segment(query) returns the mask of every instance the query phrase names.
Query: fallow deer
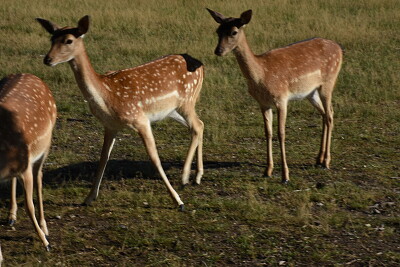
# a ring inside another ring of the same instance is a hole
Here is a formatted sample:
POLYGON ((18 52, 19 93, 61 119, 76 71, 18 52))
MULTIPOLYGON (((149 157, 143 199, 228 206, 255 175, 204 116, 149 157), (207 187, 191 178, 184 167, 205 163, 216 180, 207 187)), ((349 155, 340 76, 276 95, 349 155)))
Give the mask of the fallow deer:
POLYGON ((280 142, 282 169, 282 182, 287 183, 289 179, 289 172, 286 159, 285 148, 285 127, 287 112, 287 105, 289 100, 307 98, 323 117, 323 126, 320 150, 317 159, 317 164, 329 169, 331 159, 330 150, 333 121, 333 111, 331 102, 332 94, 342 63, 342 49, 338 44, 330 40, 319 38, 310 39, 270 51, 260 55, 255 55, 249 46, 244 31, 244 26, 250 22, 252 15, 252 10, 244 11, 239 18, 226 17, 220 13, 207 9, 216 22, 220 24, 217 30, 218 38, 218 44, 215 50, 216 55, 223 56, 232 50, 247 81, 249 94, 258 102, 264 119, 265 133, 267 141, 267 167, 264 174, 271 177, 273 170, 272 145, 272 106, 276 107, 278 115, 278 137, 280 142))
POLYGON ((183 171, 182 181, 183 185, 188 184, 192 160, 197 147, 197 169, 196 184, 200 183, 203 172, 202 149, 203 131, 204 125, 197 115, 195 109, 195 104, 199 96, 204 76, 202 63, 186 54, 180 55, 168 55, 142 65, 132 68, 108 72, 104 75, 97 74, 91 65, 84 46, 83 38, 89 28, 89 17, 85 16, 80 19, 76 28, 70 27, 60 27, 50 21, 38 18, 37 20, 51 35, 51 48, 44 60, 45 65, 52 66, 65 62, 69 63, 75 76, 76 81, 92 112, 105 127, 104 141, 99 166, 91 191, 83 203, 89 205, 97 198, 102 177, 117 133, 122 129, 127 127, 138 132, 144 143, 151 160, 161 176, 171 196, 182 210, 184 205, 176 191, 172 187, 161 165, 150 123, 170 117, 190 128, 192 136, 183 171))
POLYGON ((25 202, 28 214, 34 225, 36 231, 48 251, 50 247, 47 239, 48 231, 44 215, 42 193, 42 170, 43 164, 48 154, 51 144, 52 131, 56 121, 56 106, 52 95, 47 85, 39 78, 31 74, 14 74, 3 78, 0 83, 0 179, 13 178, 10 220, 16 221, 16 208, 15 191, 16 181, 15 177, 20 177, 25 191, 25 202), (35 210, 33 202, 33 191, 34 183, 36 184, 40 218, 38 224, 35 214, 35 210))

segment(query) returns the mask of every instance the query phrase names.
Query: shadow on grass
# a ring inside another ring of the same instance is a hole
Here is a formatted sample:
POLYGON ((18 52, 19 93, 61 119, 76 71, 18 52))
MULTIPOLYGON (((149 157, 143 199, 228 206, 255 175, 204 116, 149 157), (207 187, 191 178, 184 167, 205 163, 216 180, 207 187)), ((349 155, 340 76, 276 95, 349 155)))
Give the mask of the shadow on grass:
MULTIPOLYGON (((107 164, 103 179, 116 181, 124 179, 136 179, 159 180, 160 177, 157 171, 150 161, 110 160, 107 164)), ((43 183, 51 187, 55 188, 66 182, 73 181, 85 181, 90 184, 93 182, 98 165, 98 161, 94 162, 82 162, 58 168, 53 170, 45 171, 43 175, 43 183)), ((248 162, 232 162, 210 161, 205 161, 204 164, 205 175, 207 175, 207 170, 217 169, 242 168, 265 168, 266 165, 248 162)), ((0 183, 0 199, 10 199, 10 181, 5 180, 0 183)), ((172 169, 178 169, 181 173, 183 169, 183 162, 163 162, 163 167, 168 177, 168 171, 172 169)), ((289 168, 305 170, 320 168, 312 164, 292 164, 289 168)), ((23 194, 22 186, 18 182, 17 193, 18 197, 23 194)), ((276 174, 280 172, 280 167, 278 163, 275 167, 276 174)), ((192 170, 196 169, 195 162, 192 165, 192 170)), ((259 176, 262 176, 261 171, 259 176)))
MULTIPOLYGON (((158 180, 160 177, 156 169, 151 162, 147 161, 112 160, 110 160, 107 165, 104 175, 105 179, 110 180, 133 179, 141 179, 158 180)), ((44 183, 48 185, 56 185, 68 181, 76 181, 76 180, 92 182, 95 176, 98 165, 98 161, 94 162, 81 162, 45 172, 44 175, 44 183)), ((244 164, 248 164, 249 163, 231 162, 226 162, 206 161, 204 164, 204 170, 213 169, 238 167, 244 164)), ((183 169, 183 162, 163 162, 162 164, 165 171, 175 168, 181 170, 183 169)), ((194 164, 191 169, 195 169, 194 164)))
MULTIPOLYGON (((106 167, 103 179, 111 180, 132 179, 141 179, 158 180, 160 177, 157 171, 150 161, 110 160, 106 167)), ((69 181, 84 181, 92 183, 99 163, 97 162, 82 162, 62 167, 52 170, 44 171, 43 176, 43 183, 51 187, 57 187, 62 184, 69 181)), ((232 168, 252 164, 247 162, 232 162, 204 161, 204 171, 212 169, 232 168)), ((5 180, 0 183, 0 199, 10 199, 10 194, 11 180, 5 180)), ((162 164, 165 171, 175 168, 182 171, 183 167, 183 162, 163 162, 162 164)), ((19 196, 23 194, 22 186, 18 182, 17 191, 17 195, 19 196)), ((192 166, 192 170, 196 168, 194 164, 192 166)))

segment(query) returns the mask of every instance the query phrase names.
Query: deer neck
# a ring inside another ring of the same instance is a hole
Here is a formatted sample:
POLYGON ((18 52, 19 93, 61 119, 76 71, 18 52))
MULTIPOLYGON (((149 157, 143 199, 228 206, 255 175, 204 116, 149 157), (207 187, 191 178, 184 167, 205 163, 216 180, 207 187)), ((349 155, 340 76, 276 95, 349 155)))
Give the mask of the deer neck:
POLYGON ((107 97, 107 91, 104 86, 103 82, 100 77, 100 75, 96 73, 91 64, 85 49, 82 43, 82 48, 80 53, 79 53, 71 60, 69 62, 75 77, 77 83, 82 93, 91 106, 95 105, 103 107, 105 106, 105 100, 107 97))
POLYGON ((263 76, 263 69, 259 63, 256 57, 249 46, 245 35, 243 35, 237 46, 233 51, 242 72, 246 79, 256 82, 262 80, 263 76))

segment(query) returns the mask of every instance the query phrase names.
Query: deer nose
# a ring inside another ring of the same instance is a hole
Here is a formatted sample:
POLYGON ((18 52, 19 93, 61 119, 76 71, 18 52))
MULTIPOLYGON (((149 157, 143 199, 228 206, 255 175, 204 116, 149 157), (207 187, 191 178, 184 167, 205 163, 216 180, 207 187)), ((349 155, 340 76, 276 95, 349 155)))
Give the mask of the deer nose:
POLYGON ((218 46, 218 48, 217 46, 214 52, 216 54, 214 55, 221 56, 223 52, 223 49, 222 48, 218 46))
POLYGON ((47 55, 46 54, 46 58, 45 56, 43 63, 44 61, 44 64, 50 66, 51 64, 52 58, 47 55))

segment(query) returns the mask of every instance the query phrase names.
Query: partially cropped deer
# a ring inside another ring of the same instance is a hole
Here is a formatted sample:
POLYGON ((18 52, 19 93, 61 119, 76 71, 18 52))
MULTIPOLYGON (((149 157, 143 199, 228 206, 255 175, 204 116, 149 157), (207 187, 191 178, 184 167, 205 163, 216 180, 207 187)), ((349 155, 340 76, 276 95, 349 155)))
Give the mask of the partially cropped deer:
POLYGON ((138 132, 144 143, 151 160, 161 176, 171 196, 182 210, 184 205, 176 191, 172 187, 161 165, 150 123, 170 117, 190 128, 192 136, 183 171, 182 182, 185 186, 188 182, 193 158, 197 147, 197 169, 196 184, 200 183, 203 172, 202 149, 203 131, 204 125, 197 115, 195 109, 195 104, 199 96, 204 76, 202 63, 186 54, 166 56, 134 68, 108 72, 104 75, 100 75, 95 72, 86 53, 83 38, 89 27, 89 16, 80 19, 76 28, 68 27, 61 28, 50 21, 38 18, 37 20, 51 35, 51 48, 44 60, 45 64, 51 66, 64 62, 69 62, 79 87, 83 95, 88 102, 91 111, 104 126, 105 132, 99 167, 91 191, 85 200, 85 204, 89 205, 97 198, 102 177, 117 133, 122 129, 127 127, 138 132))
POLYGON ((48 154, 51 144, 52 133, 56 120, 56 106, 52 95, 46 84, 39 78, 31 74, 14 74, 3 78, 0 82, 0 179, 13 178, 13 183, 11 194, 10 224, 14 223, 16 219, 17 206, 15 197, 16 177, 20 177, 25 191, 25 201, 27 212, 33 223, 36 231, 47 250, 50 248, 49 243, 46 238, 48 231, 44 216, 42 194, 42 166, 48 154), (35 214, 35 210, 33 202, 33 191, 34 183, 36 184, 40 218, 38 224, 35 214))
POLYGON ((287 105, 289 100, 307 98, 316 109, 321 113, 323 120, 323 126, 320 150, 317 159, 317 164, 329 168, 331 159, 330 150, 333 121, 333 111, 331 102, 332 92, 342 64, 342 49, 338 44, 330 40, 318 38, 303 41, 284 47, 272 50, 260 55, 255 55, 249 46, 244 31, 244 26, 250 22, 252 14, 251 10, 243 12, 239 18, 226 17, 220 13, 207 9, 216 22, 220 24, 217 30, 218 38, 218 44, 215 50, 216 55, 223 56, 232 50, 247 81, 249 94, 259 103, 264 120, 265 131, 267 142, 267 167, 264 174, 268 177, 272 175, 273 169, 272 144, 272 106, 276 107, 278 115, 278 135, 280 143, 282 168, 282 182, 286 184, 289 180, 289 172, 286 159, 285 146, 285 127, 287 112, 287 105))

